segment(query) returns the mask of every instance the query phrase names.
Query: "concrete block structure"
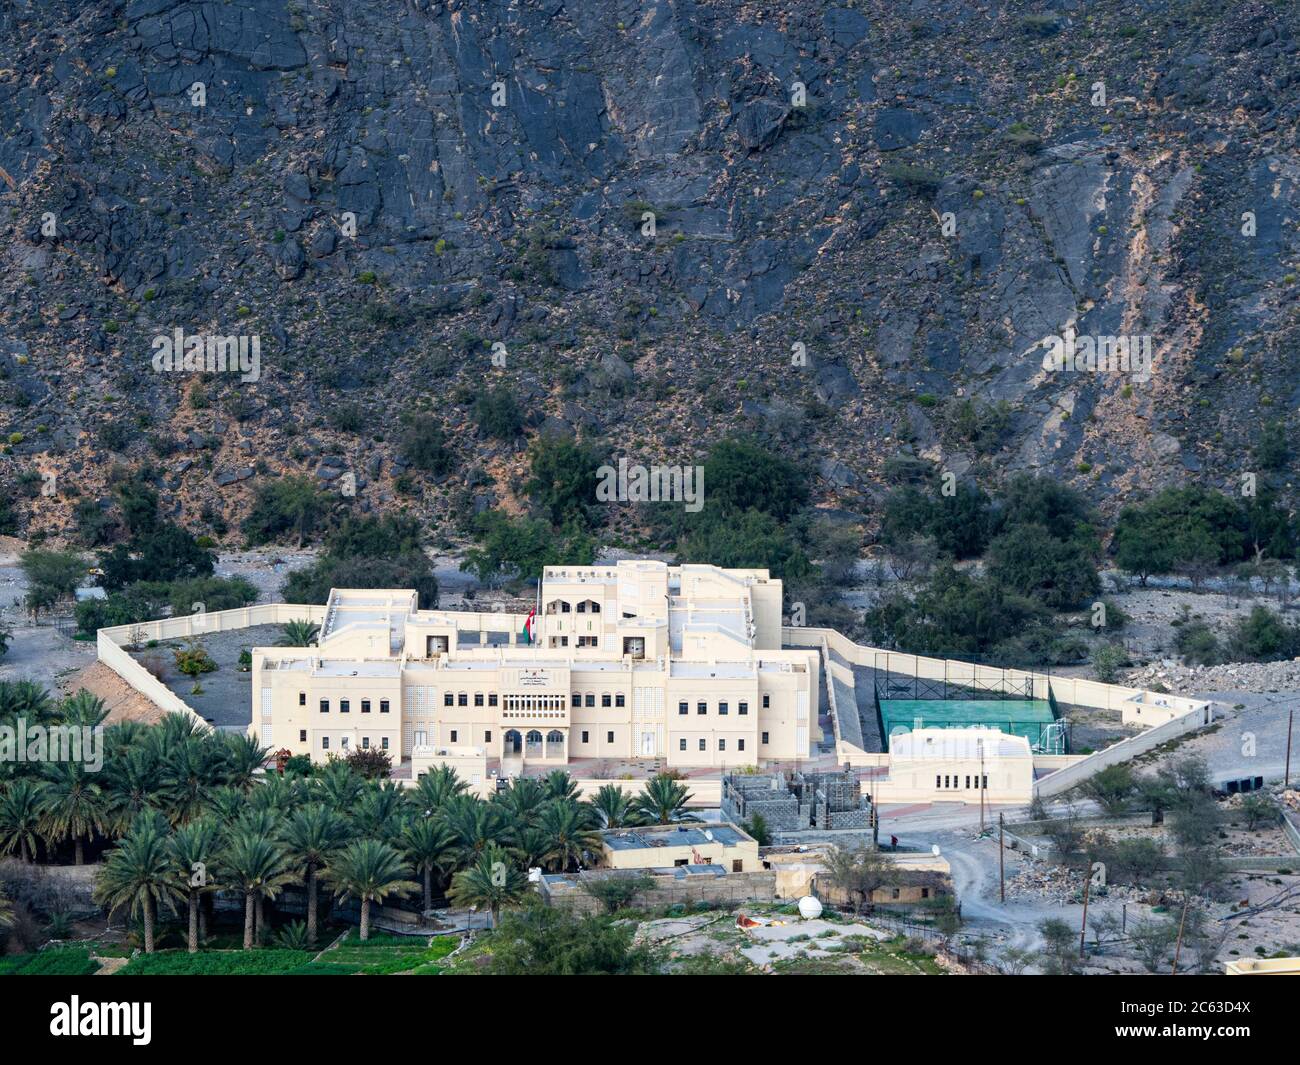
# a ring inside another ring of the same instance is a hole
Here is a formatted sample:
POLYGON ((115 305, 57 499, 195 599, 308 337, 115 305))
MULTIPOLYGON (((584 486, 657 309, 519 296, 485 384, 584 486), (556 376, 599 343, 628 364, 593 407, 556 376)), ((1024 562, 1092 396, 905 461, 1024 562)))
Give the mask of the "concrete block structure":
POLYGON ((332 590, 316 648, 260 647, 253 649, 253 713, 250 729, 266 745, 322 761, 360 747, 386 749, 397 763, 421 748, 481 747, 490 759, 561 767, 576 759, 644 759, 684 769, 746 767, 810 757, 820 666, 816 651, 781 649, 782 585, 764 570, 733 570, 704 565, 670 566, 658 561, 622 561, 610 566, 545 569, 534 616, 418 609, 413 590, 332 590))
POLYGON ((798 772, 767 775, 728 774, 723 778, 722 816, 736 823, 748 822, 756 815, 761 816, 773 838, 782 842, 796 838, 802 834, 853 831, 868 834, 872 827, 872 812, 855 775, 847 771, 824 773, 798 772))

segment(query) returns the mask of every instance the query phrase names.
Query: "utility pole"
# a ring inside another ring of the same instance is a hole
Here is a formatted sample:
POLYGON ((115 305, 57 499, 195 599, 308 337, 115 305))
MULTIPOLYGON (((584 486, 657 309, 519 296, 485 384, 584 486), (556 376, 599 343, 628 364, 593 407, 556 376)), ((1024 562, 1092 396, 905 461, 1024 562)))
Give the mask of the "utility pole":
POLYGON ((1284 781, 1284 787, 1289 788, 1290 763, 1291 759, 1292 739, 1292 730, 1294 709, 1290 709, 1288 715, 1288 732, 1286 756, 1286 763, 1284 781))
POLYGON ((983 836, 985 829, 985 790, 983 786, 984 772, 984 742, 982 739, 978 741, 979 747, 980 763, 979 761, 980 776, 977 780, 977 787, 979 788, 980 802, 980 835, 983 836))
POLYGON ((1005 904, 1004 834, 1004 820, 1003 813, 999 811, 999 866, 1000 888, 1000 901, 1005 904))
POLYGON ((1185 901, 1180 920, 1175 952, 1171 971, 1171 975, 1176 975, 1177 973, 1187 911, 1190 904, 1190 894, 1185 899, 1185 901))
POLYGON ((1085 955, 1085 941, 1087 917, 1091 879, 1091 874, 1085 878, 1085 888, 1084 892, 1082 921, 1080 935, 1080 944, 1079 953, 1081 960, 1085 955))

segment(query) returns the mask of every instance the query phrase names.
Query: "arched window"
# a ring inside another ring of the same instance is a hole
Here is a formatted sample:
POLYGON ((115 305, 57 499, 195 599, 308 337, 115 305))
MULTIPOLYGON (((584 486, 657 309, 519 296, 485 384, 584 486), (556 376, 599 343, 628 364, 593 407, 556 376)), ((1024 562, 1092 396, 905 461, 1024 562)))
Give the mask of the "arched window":
POLYGON ((548 744, 563 743, 564 741, 564 736, 559 730, 553 730, 548 733, 547 738, 548 744))

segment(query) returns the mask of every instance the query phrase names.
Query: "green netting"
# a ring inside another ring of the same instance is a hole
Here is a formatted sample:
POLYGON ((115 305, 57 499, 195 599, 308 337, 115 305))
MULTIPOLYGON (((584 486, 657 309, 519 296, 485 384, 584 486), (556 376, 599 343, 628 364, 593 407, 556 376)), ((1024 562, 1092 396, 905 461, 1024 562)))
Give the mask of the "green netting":
POLYGON ((894 730, 900 728, 910 731, 920 728, 957 728, 979 726, 994 728, 1011 735, 1025 736, 1033 748, 1058 751, 1061 742, 1055 731, 1048 728, 1055 721, 1050 703, 1045 700, 1024 699, 942 700, 907 699, 880 701, 881 726, 886 750, 894 730))

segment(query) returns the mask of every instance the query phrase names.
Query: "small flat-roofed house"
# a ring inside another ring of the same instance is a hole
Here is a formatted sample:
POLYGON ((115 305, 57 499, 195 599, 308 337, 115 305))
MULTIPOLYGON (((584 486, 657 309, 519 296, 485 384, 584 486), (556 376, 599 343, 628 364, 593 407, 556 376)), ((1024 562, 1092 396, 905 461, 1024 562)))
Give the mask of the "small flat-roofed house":
POLYGON ((609 830, 602 833, 602 865, 614 869, 651 869, 696 866, 719 866, 726 872, 756 872, 762 870, 757 841, 735 825, 723 823, 693 823, 609 830))

